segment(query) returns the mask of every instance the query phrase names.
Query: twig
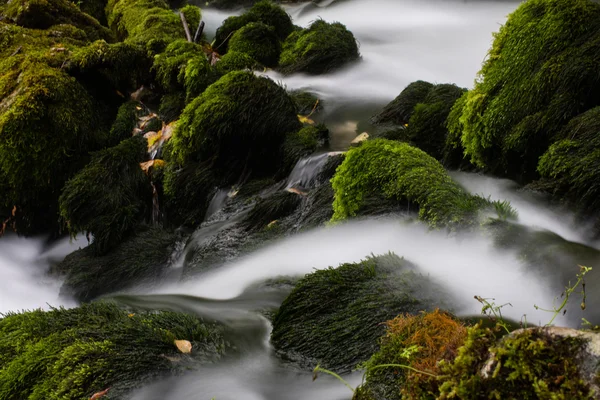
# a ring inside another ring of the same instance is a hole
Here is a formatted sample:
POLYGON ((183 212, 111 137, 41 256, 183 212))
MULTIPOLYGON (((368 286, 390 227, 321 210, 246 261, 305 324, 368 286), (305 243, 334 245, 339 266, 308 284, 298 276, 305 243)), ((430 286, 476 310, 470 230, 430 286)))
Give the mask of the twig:
POLYGON ((200 21, 193 39, 194 44, 195 43, 197 43, 203 32, 204 26, 205 28, 205 23, 204 21, 200 21))
POLYGON ((187 22, 184 14, 180 12, 179 14, 183 25, 186 37, 188 41, 188 42, 192 42, 192 39, 188 24, 187 22))

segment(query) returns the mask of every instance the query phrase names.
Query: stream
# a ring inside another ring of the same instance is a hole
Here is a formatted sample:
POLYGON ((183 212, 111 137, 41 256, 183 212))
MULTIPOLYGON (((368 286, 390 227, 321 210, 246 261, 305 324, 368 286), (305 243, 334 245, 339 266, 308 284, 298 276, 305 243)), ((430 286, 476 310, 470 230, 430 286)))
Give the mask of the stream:
MULTIPOLYGON (((342 383, 330 376, 322 375, 313 383, 311 372, 297 370, 279 359, 269 343, 270 323, 266 315, 278 307, 291 289, 291 285, 267 285, 265 281, 287 277, 300 277, 313 271, 392 251, 416 264, 420 272, 436 279, 458 299, 455 311, 460 317, 480 314, 481 304, 472 298, 477 295, 513 305, 503 309, 504 315, 519 322, 525 314, 529 323, 544 324, 552 316, 534 306, 550 307, 569 279, 574 279, 579 268, 566 255, 558 273, 541 264, 532 269, 517 248, 498 248, 490 236, 470 234, 448 235, 442 232, 433 232, 421 224, 396 217, 380 217, 302 232, 268 245, 183 282, 172 280, 151 288, 139 287, 111 296, 118 303, 141 308, 185 311, 225 325, 228 340, 237 349, 213 365, 205 365, 182 376, 159 380, 132 393, 131 400, 235 400, 349 400, 352 394, 342 383)), ((331 132, 330 151, 344 151, 358 134, 372 129, 368 119, 397 95, 408 83, 420 79, 438 83, 452 82, 460 86, 471 87, 495 32, 519 2, 432 0, 345 0, 323 7, 310 3, 285 7, 297 25, 306 26, 318 18, 345 23, 360 42, 362 61, 336 73, 315 77, 300 75, 284 77, 271 71, 266 74, 291 89, 307 90, 319 95, 325 108, 315 119, 328 125, 331 132)), ((50 266, 74 250, 88 244, 82 235, 75 239, 64 239, 48 248, 44 238, 20 238, 9 236, 0 239, 0 312, 56 306, 73 307, 74 302, 57 297, 61 283, 44 274, 50 266)), ((585 260, 597 261, 599 242, 592 241, 585 226, 577 225, 570 213, 518 188, 513 182, 464 172, 452 172, 452 177, 468 191, 495 200, 509 200, 518 213, 520 227, 548 236, 552 241, 552 249, 562 256, 562 248, 585 249, 591 256, 585 260)), ((327 156, 321 154, 300 161, 288 179, 286 186, 308 186, 327 156)), ((209 36, 222 20, 232 13, 203 9, 209 36)), ((230 187, 216 193, 210 206, 209 217, 218 212, 226 200, 230 187)), ((575 310, 555 320, 557 325, 579 326, 582 315, 575 310)), ((171 267, 174 276, 180 277, 184 261, 182 256, 171 267)), ((352 386, 360 384, 362 373, 357 372, 345 377, 352 386)), ((589 288, 600 283, 596 270, 589 275, 589 288)), ((589 293, 588 304, 600 304, 600 294, 589 293)), ((539 247, 538 252, 550 250, 549 246, 539 247)))

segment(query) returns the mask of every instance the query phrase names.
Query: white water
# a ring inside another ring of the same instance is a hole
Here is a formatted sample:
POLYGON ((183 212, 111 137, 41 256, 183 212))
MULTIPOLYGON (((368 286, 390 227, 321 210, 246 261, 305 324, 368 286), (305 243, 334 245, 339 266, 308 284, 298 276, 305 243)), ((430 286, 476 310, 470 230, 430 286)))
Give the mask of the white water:
POLYGON ((43 245, 43 239, 28 239, 9 236, 0 238, 0 313, 37 308, 47 309, 51 306, 74 306, 73 302, 58 296, 62 281, 47 276, 47 271, 51 263, 60 261, 71 252, 87 245, 87 240, 80 235, 77 240, 63 239, 46 250, 43 245))

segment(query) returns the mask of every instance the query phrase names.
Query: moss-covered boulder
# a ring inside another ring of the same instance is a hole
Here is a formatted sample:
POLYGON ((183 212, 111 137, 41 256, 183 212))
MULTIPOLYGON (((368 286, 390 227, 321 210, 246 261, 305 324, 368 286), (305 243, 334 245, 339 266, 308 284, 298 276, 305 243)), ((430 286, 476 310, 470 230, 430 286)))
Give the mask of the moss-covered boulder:
POLYGON ((297 132, 289 133, 286 137, 283 147, 284 154, 283 159, 283 165, 278 175, 282 178, 286 177, 288 173, 292 171, 297 162, 301 159, 308 156, 313 153, 329 139, 329 129, 323 124, 317 125, 307 125, 303 127, 297 132))
POLYGON ((309 115, 315 114, 323 111, 323 101, 314 94, 310 92, 299 90, 294 90, 289 93, 293 100, 296 106, 297 113, 304 116, 309 115))
POLYGON ((416 81, 409 84, 393 101, 386 105, 382 111, 371 118, 374 124, 383 124, 404 125, 408 123, 416 105, 423 102, 434 85, 428 82, 422 81, 416 81))
POLYGON ((407 144, 381 139, 367 141, 357 148, 351 149, 332 180, 332 184, 335 194, 333 222, 357 215, 363 206, 364 200, 368 195, 377 194, 384 198, 416 206, 419 212, 419 218, 433 227, 455 227, 469 225, 476 221, 478 212, 489 205, 487 200, 469 194, 453 181, 439 162, 422 151, 407 144))
POLYGON ((247 11, 239 16, 233 16, 226 19, 221 26, 217 29, 215 37, 215 49, 223 54, 227 52, 229 42, 234 32, 253 22, 260 22, 273 28, 275 33, 279 40, 283 40, 293 31, 294 27, 292 21, 289 16, 280 6, 275 4, 268 0, 263 0, 256 3, 247 11))
POLYGON ((440 361, 453 361, 467 336, 467 329, 463 324, 450 314, 437 309, 432 312, 415 315, 400 315, 386 323, 386 334, 380 340, 380 346, 370 359, 361 365, 365 372, 365 381, 356 391, 353 400, 390 400, 413 399, 433 399, 439 390, 440 361))
POLYGON ((309 28, 294 32, 286 38, 279 62, 280 71, 287 74, 299 72, 311 74, 323 74, 345 66, 354 61, 358 60, 360 56, 356 40, 351 32, 341 23, 328 23, 322 20, 317 20, 311 24, 309 28))
POLYGON ((106 0, 69 0, 73 3, 80 8, 80 10, 89 15, 93 17, 103 26, 107 26, 107 21, 105 9, 108 1, 106 0))
POLYGON ((67 0, 14 0, 7 3, 5 9, 0 11, 6 19, 14 21, 17 25, 29 28, 40 29, 47 29, 52 26, 62 24, 71 25, 84 31, 88 40, 94 41, 101 39, 109 41, 115 41, 109 29, 103 26, 94 18, 83 12, 71 2, 67 0))
POLYGON ((267 67, 274 67, 277 65, 281 51, 281 44, 274 28, 261 22, 251 22, 238 30, 233 34, 229 41, 228 51, 233 51, 247 54, 260 63, 267 67))
POLYGON ((65 280, 61 290, 61 295, 72 297, 81 302, 88 302, 102 295, 122 290, 135 285, 153 284, 164 275, 169 266, 177 238, 173 233, 156 228, 139 227, 137 232, 117 245, 106 255, 98 256, 93 247, 87 247, 76 251, 66 256, 64 260, 55 267, 57 272, 65 275, 65 280))
POLYGON ((440 369, 444 379, 437 399, 472 399, 491 398, 514 399, 592 399, 597 398, 589 385, 597 379, 597 358, 582 357, 589 349, 590 337, 575 331, 570 334, 560 334, 559 328, 536 328, 516 331, 497 342, 495 332, 476 326, 469 329, 467 338, 454 361, 444 363, 440 369))
POLYGON ((224 351, 225 345, 219 328, 205 323, 193 316, 172 312, 149 312, 125 311, 110 303, 95 303, 71 309, 56 309, 46 312, 38 310, 20 313, 8 313, 0 321, 0 399, 12 400, 23 399, 86 399, 110 387, 108 399, 124 399, 129 391, 158 377, 181 372, 191 365, 209 362, 215 359, 224 351), (192 345, 192 353, 181 354, 175 344, 175 340, 188 340, 192 345))
POLYGON ((402 313, 416 313, 422 310, 427 310, 445 301, 442 289, 429 278, 416 273, 410 263, 392 253, 367 259, 361 262, 318 271, 308 274, 299 282, 274 316, 271 342, 283 357, 298 362, 303 367, 312 369, 317 365, 340 372, 347 372, 355 368, 357 364, 369 358, 377 350, 377 340, 386 331, 382 323, 402 313))
POLYGON ((121 242, 147 215, 151 206, 152 192, 149 180, 140 167, 140 162, 145 160, 147 149, 147 140, 140 135, 126 140, 114 147, 93 154, 91 162, 66 183, 60 198, 60 214, 67 223, 70 231, 74 234, 82 232, 90 233, 94 236, 92 246, 97 254, 103 254, 121 242))
POLYGON ((598 215, 600 209, 600 107, 596 107, 571 120, 560 133, 557 140, 539 160, 538 169, 542 178, 542 187, 566 203, 572 205, 583 215, 590 214, 598 215))
POLYGON ((464 105, 459 127, 465 151, 473 163, 492 172, 527 181, 536 178, 538 158, 545 152, 553 141, 553 136, 572 118, 600 104, 600 4, 587 0, 532 0, 523 3, 508 18, 506 23, 495 36, 494 43, 480 72, 481 77, 469 93, 464 105))
POLYGON ((170 153, 174 161, 182 165, 192 161, 210 161, 218 174, 226 181, 238 179, 243 171, 247 175, 257 176, 274 173, 279 165, 281 147, 288 133, 297 131, 300 127, 293 104, 285 90, 268 78, 255 76, 252 72, 239 71, 227 74, 211 86, 185 108, 170 143, 170 153))
POLYGON ((223 56, 218 61, 215 66, 216 71, 221 75, 224 75, 230 72, 238 70, 246 70, 244 69, 254 70, 263 69, 262 65, 248 54, 243 52, 233 51, 230 50, 223 56))
POLYGON ((145 46, 154 54, 162 52, 168 44, 177 39, 185 39, 185 33, 179 16, 170 9, 164 0, 109 0, 106 8, 108 24, 119 39, 135 44, 145 46))
POLYGON ((115 92, 119 91, 122 95, 132 92, 151 79, 149 71, 152 64, 152 60, 143 48, 129 43, 120 43, 110 44, 103 40, 99 40, 88 45, 74 50, 69 56, 63 67, 80 82, 84 84, 88 90, 93 91, 95 96, 107 98, 111 95, 122 102, 122 98, 115 92))

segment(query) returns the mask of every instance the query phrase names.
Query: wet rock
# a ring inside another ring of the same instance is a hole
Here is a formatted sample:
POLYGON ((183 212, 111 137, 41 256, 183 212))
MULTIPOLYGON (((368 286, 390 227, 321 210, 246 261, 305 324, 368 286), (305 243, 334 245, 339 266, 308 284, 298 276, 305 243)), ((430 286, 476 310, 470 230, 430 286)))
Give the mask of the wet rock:
POLYGON ((164 275, 169 267, 178 237, 173 233, 157 228, 140 227, 139 231, 121 243, 104 256, 98 256, 90 246, 71 253, 60 263, 55 268, 56 272, 66 276, 65 281, 61 289, 61 294, 85 302, 90 301, 98 297, 137 285, 151 285, 157 283, 164 275))

